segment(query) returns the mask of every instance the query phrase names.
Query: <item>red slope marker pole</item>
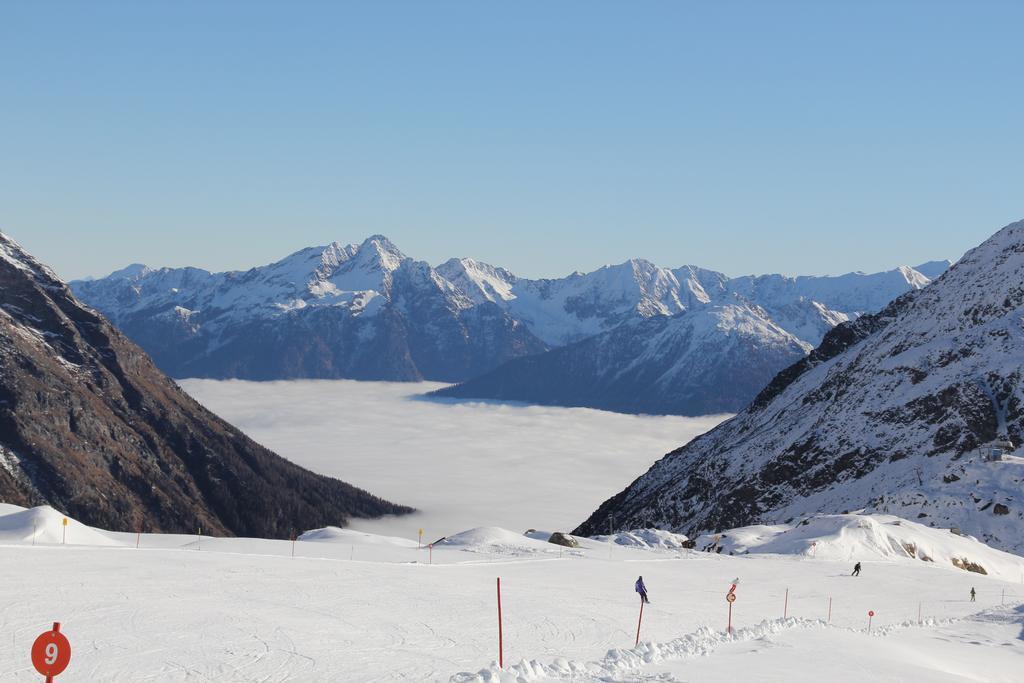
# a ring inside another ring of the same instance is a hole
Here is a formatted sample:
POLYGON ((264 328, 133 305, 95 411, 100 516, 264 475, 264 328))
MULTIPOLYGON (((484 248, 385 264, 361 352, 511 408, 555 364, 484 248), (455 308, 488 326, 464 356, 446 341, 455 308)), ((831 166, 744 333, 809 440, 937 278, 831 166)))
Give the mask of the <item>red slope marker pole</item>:
POLYGON ((71 647, 69 641, 60 631, 60 622, 54 622, 51 631, 40 634, 33 643, 31 651, 31 660, 33 667, 39 674, 44 676, 47 683, 53 683, 54 679, 66 669, 71 659, 71 647))
POLYGON ((728 604, 728 617, 727 634, 732 636, 732 604, 736 599, 735 591, 736 583, 733 583, 725 597, 728 604))
POLYGON ((503 641, 502 618, 500 576, 497 579, 497 598, 498 620, 499 652, 499 668, 503 668, 503 641))
POLYGON ((636 641, 635 645, 638 646, 639 642, 643 612, 644 602, 642 595, 640 601, 640 611, 639 615, 637 632, 636 641))
MULTIPOLYGON (((52 627, 52 631, 56 633, 60 632, 60 622, 54 622, 52 627)), ((54 676, 46 676, 46 683, 53 683, 54 679, 54 676)))
POLYGON ((922 605, 920 601, 919 603, 918 618, 918 625, 920 626, 922 623, 922 605))
POLYGON ((788 594, 789 590, 787 586, 785 593, 784 612, 784 618, 788 618, 788 594))
POLYGON ((874 615, 875 614, 873 610, 869 610, 868 614, 869 618, 868 627, 868 631, 870 634, 872 620, 874 615))

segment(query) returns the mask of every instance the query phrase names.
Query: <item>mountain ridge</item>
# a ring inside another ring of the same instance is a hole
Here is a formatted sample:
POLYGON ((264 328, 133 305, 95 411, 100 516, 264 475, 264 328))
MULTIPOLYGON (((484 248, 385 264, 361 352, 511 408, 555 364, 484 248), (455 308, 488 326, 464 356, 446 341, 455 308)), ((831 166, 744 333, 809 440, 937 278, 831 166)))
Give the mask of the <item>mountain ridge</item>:
MULTIPOLYGON (((835 324, 878 309, 896 295, 927 284, 930 279, 906 266, 881 273, 824 277, 746 276, 735 278, 695 266, 666 268, 639 258, 558 279, 523 279, 506 269, 468 258, 449 259, 435 267, 407 256, 384 235, 372 235, 359 244, 334 243, 303 249, 269 265, 217 274, 195 268, 155 269, 137 263, 101 279, 70 283, 79 298, 103 313, 149 352, 160 367, 172 376, 245 379, 344 378, 371 380, 470 382, 449 395, 476 398, 514 399, 502 391, 481 394, 479 389, 495 385, 488 376, 509 363, 605 335, 605 348, 625 343, 638 358, 656 355, 639 349, 654 339, 623 342, 628 332, 660 334, 658 325, 630 325, 647 319, 686 316, 711 305, 725 317, 742 310, 749 328, 763 330, 768 336, 752 345, 749 359, 728 353, 708 363, 753 368, 759 382, 807 352, 835 324), (789 335, 787 357, 778 356, 775 327, 789 335)), ((752 379, 741 384, 726 403, 730 412, 740 409, 757 390, 752 379)), ((526 400, 550 402, 541 377, 526 400)), ((669 412, 674 402, 668 398, 645 403, 655 412, 669 412)), ((594 382, 609 374, 607 368, 594 368, 594 382)), ((721 324, 723 343, 735 327, 721 324)), ((629 353, 611 363, 631 364, 629 353)), ((651 368, 635 375, 657 379, 651 368)), ((630 383, 631 391, 645 391, 643 384, 630 383)), ((682 335, 687 325, 671 324, 682 335)))
POLYGON ((313 474, 265 449, 197 403, 155 368, 148 356, 95 311, 80 304, 54 273, 5 235, 0 235, 0 499, 19 505, 50 504, 88 522, 124 530, 194 532, 198 526, 208 533, 284 537, 296 529, 313 528, 324 522, 343 524, 351 516, 371 517, 412 512, 338 480, 313 474))
POLYGON ((604 502, 576 531, 583 534, 601 532, 613 517, 617 525, 658 526, 691 534, 753 523, 783 522, 816 513, 838 513, 850 510, 892 513, 958 528, 1012 552, 1024 549, 1018 489, 1024 480, 1024 458, 989 463, 978 448, 994 439, 1007 439, 1019 444, 1024 434, 1024 263, 1024 225, 1023 221, 1008 225, 966 255, 930 286, 901 295, 881 311, 835 327, 811 354, 779 373, 742 413, 664 457, 621 492, 604 502))

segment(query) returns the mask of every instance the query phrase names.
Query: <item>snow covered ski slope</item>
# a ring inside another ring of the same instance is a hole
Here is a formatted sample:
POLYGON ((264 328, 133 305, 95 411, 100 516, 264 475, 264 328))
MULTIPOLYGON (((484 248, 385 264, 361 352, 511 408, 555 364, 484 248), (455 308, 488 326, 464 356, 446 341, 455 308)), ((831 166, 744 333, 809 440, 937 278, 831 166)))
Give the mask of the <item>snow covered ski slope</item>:
POLYGON ((887 517, 820 518, 791 530, 774 528, 754 540, 751 530, 726 531, 752 552, 736 556, 678 549, 675 536, 645 532, 618 535, 609 542, 582 538, 578 549, 544 543, 542 531, 526 535, 498 528, 476 528, 421 550, 413 540, 329 528, 307 532, 297 542, 104 532, 70 521, 64 546, 61 514, 48 508, 0 507, 0 560, 7 571, 0 590, 0 681, 37 681, 27 656, 33 638, 59 620, 75 651, 63 681, 503 681, 565 679, 584 681, 672 681, 759 680, 1016 681, 1024 664, 1024 642, 1019 639, 1024 618, 1024 558, 993 550, 971 539, 887 517), (868 543, 890 533, 928 548, 935 562, 870 549, 868 543), (505 670, 499 672, 495 578, 502 577, 505 670), (632 584, 641 574, 651 594, 636 647, 638 603, 632 584), (740 579, 733 616, 734 637, 726 637, 726 590, 734 576, 740 579), (990 572, 985 576, 957 569, 940 558, 964 555, 990 572), (843 547, 864 565, 861 577, 852 577, 843 547), (787 554, 761 553, 771 542, 787 554), (868 610, 875 610, 871 633, 866 633, 868 610), (970 587, 977 589, 977 603, 969 602, 970 587))

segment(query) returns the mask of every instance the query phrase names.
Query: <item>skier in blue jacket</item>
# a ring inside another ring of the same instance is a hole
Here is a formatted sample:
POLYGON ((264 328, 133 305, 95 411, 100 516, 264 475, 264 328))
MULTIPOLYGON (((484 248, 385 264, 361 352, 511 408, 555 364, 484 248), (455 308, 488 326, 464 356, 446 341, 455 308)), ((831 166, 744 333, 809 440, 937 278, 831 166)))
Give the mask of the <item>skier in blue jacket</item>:
POLYGON ((639 576, 635 584, 635 591, 640 594, 640 596, 644 602, 649 604, 650 602, 647 595, 647 592, 642 576, 639 576))

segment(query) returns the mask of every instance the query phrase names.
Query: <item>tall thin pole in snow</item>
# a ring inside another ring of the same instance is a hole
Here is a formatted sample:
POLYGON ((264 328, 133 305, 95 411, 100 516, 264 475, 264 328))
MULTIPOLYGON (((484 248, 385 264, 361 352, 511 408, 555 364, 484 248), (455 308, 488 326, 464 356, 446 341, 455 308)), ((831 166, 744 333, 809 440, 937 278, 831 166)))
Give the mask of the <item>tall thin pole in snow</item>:
POLYGON ((642 620, 644 601, 643 597, 641 595, 640 600, 640 611, 639 615, 637 633, 635 646, 638 646, 640 637, 640 632, 642 620))
POLYGON ((610 515, 609 520, 609 560, 612 560, 612 556, 613 538, 612 540, 613 532, 613 515, 610 515))
POLYGON ((503 668, 503 640, 502 617, 501 595, 500 580, 500 576, 497 579, 497 599, 498 621, 499 651, 499 668, 503 668))
POLYGON ((788 586, 785 591, 784 612, 784 618, 788 618, 788 593, 789 591, 788 586))

